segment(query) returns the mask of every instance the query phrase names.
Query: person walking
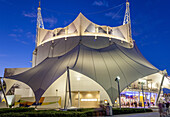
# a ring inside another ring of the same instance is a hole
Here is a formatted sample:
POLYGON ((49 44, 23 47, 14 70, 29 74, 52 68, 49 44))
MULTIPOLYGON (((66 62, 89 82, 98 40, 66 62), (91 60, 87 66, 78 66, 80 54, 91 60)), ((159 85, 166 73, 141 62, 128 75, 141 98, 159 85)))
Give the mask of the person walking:
POLYGON ((164 101, 162 104, 162 111, 164 112, 162 112, 165 117, 167 115, 166 110, 166 105, 164 101))
POLYGON ((169 112, 169 102, 167 100, 166 107, 166 113, 168 116, 169 112))
POLYGON ((160 116, 161 117, 163 113, 162 104, 159 100, 159 104, 158 104, 160 116))

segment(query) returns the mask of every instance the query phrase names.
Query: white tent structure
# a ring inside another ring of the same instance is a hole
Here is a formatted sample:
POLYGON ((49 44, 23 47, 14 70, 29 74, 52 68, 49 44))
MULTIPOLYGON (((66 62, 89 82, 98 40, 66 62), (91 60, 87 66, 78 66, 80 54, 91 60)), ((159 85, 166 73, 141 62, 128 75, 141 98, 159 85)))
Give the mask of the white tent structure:
MULTIPOLYGON (((6 93, 10 88, 11 86, 17 82, 23 82, 27 87, 31 88, 30 91, 35 98, 37 104, 42 96, 52 96, 56 95, 56 91, 58 91, 57 95, 61 96, 62 108, 68 97, 66 97, 68 87, 70 93, 69 98, 73 98, 76 96, 72 93, 79 92, 77 93, 90 92, 99 92, 97 99, 102 100, 106 99, 113 104, 118 96, 117 85, 115 78, 120 75, 120 88, 122 92, 126 88, 132 83, 142 78, 147 79, 153 79, 153 81, 157 83, 157 89, 161 88, 161 86, 165 86, 169 88, 169 84, 161 84, 164 80, 165 73, 159 70, 146 60, 141 53, 132 39, 131 34, 130 23, 125 24, 117 27, 101 26, 89 21, 81 12, 76 19, 69 25, 63 28, 57 28, 53 30, 49 30, 41 28, 38 28, 37 41, 37 46, 33 53, 32 68, 20 69, 6 68, 4 78, 7 83, 7 88, 6 93), (66 89, 66 82, 68 82, 68 86, 66 89), (157 80, 154 81, 155 77, 157 80)), ((80 102, 73 101, 74 103, 78 103, 78 107, 80 107, 80 102)), ((89 98, 85 100, 94 99, 91 101, 97 101, 93 98, 89 98)), ((160 93, 159 89, 157 93, 160 93)))

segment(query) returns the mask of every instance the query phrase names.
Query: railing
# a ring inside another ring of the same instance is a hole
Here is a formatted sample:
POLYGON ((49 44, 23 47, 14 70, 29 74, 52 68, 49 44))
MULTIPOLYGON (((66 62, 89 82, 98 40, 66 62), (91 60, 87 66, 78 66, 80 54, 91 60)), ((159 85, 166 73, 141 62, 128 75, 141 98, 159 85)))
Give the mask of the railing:
MULTIPOLYGON (((159 90, 156 88, 151 88, 153 89, 146 87, 148 86, 144 86, 143 89, 144 90, 148 91, 152 91, 157 92, 159 90)), ((136 87, 132 86, 134 87, 130 87, 126 88, 128 89, 141 90, 142 90, 141 87, 136 87)))

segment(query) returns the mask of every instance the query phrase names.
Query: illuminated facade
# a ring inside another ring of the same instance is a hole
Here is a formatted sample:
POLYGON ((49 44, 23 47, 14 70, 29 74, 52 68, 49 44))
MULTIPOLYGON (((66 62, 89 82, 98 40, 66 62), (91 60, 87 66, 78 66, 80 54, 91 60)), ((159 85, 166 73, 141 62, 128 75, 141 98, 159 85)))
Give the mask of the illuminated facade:
MULTIPOLYGON (((118 76, 120 77, 121 101, 123 106, 129 106, 136 101, 138 106, 143 105, 143 95, 145 95, 144 101, 155 104, 160 93, 160 88, 163 86, 169 89, 169 83, 166 77, 166 71, 160 71, 145 59, 137 47, 131 36, 131 26, 129 18, 125 18, 127 23, 117 27, 103 26, 98 25, 90 21, 81 13, 80 13, 76 19, 69 25, 63 28, 57 28, 53 30, 49 30, 41 28, 38 28, 37 35, 37 44, 33 53, 32 68, 9 68, 5 70, 5 75, 4 75, 7 86, 6 93, 15 84, 19 84, 20 87, 15 89, 15 97, 16 107, 23 99, 23 102, 33 102, 28 105, 42 105, 38 107, 48 108, 52 107, 59 108, 66 108, 71 106, 75 107, 86 108, 98 107, 101 102, 107 101, 111 104, 117 103, 118 91, 117 84, 114 79, 118 76), (142 93, 142 85, 145 93, 142 93)), ((129 15, 126 17, 130 17, 130 13, 129 15)))

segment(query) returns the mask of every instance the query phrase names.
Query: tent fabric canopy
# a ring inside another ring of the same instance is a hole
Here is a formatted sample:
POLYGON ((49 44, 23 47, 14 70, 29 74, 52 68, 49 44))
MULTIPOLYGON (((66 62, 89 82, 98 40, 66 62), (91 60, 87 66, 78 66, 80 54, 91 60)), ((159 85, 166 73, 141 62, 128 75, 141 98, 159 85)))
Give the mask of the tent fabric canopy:
POLYGON ((35 95, 36 100, 37 104, 41 97, 51 84, 55 82, 66 70, 67 66, 71 69, 87 76, 95 81, 101 85, 105 90, 109 96, 113 104, 118 95, 117 90, 117 85, 115 81, 114 81, 117 76, 120 76, 120 87, 122 91, 125 88, 131 83, 138 79, 154 73, 159 72, 159 70, 153 66, 145 59, 137 48, 136 44, 134 43, 135 46, 132 48, 126 48, 119 45, 115 43, 109 43, 111 44, 106 43, 107 46, 97 48, 98 43, 100 47, 100 41, 99 44, 96 40, 96 48, 88 44, 88 42, 80 41, 76 46, 72 46, 71 50, 70 50, 66 53, 56 57, 48 57, 39 64, 31 69, 27 71, 17 75, 8 77, 10 79, 14 79, 23 82, 31 87, 35 95))
POLYGON ((151 66, 146 59, 142 58, 141 54, 135 53, 134 54, 136 55, 130 55, 134 53, 130 53, 137 50, 135 49, 137 48, 129 49, 128 50, 132 50, 129 53, 127 50, 127 48, 124 48, 116 44, 113 44, 108 47, 100 49, 97 49, 89 48, 85 46, 81 46, 80 49, 79 56, 76 64, 74 68, 72 69, 74 70, 85 75, 89 77, 98 83, 106 90, 112 101, 113 102, 117 97, 118 96, 117 91, 117 83, 115 82, 115 78, 120 75, 120 87, 122 91, 125 88, 130 84, 138 79, 149 75, 155 73, 159 71, 155 67, 151 67, 151 66), (141 64, 144 63, 146 64, 141 64))
POLYGON ((49 58, 49 57, 47 58, 42 62, 38 65, 31 69, 27 71, 17 75, 9 77, 10 79, 14 79, 25 83, 26 84, 31 87, 35 95, 36 101, 37 103, 43 94, 52 83, 63 74, 66 70, 67 66, 71 67, 69 68, 73 67, 75 62, 77 58, 78 50, 78 46, 74 48, 74 49, 67 53, 63 56, 49 58))
POLYGON ((53 30, 42 29, 40 28, 38 29, 37 46, 37 47, 49 41, 57 39, 61 39, 63 37, 70 37, 74 35, 79 36, 98 36, 105 35, 105 37, 116 38, 114 39, 120 40, 120 39, 125 42, 131 43, 130 39, 128 29, 129 31, 130 26, 129 25, 131 24, 126 24, 119 26, 115 27, 105 26, 98 25, 94 23, 89 20, 81 13, 77 16, 77 17, 72 23, 65 27, 61 28, 57 28, 53 30))
POLYGON ((56 57, 64 55, 64 54, 69 52, 70 51, 78 45, 80 41, 80 37, 71 37, 66 40, 64 38, 55 40, 52 42, 48 42, 44 44, 39 46, 38 48, 37 46, 37 52, 36 65, 37 65, 42 62, 42 61, 48 57, 56 57))

